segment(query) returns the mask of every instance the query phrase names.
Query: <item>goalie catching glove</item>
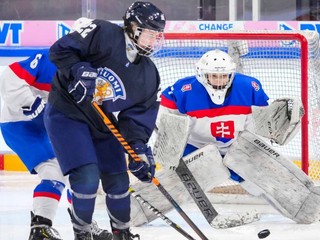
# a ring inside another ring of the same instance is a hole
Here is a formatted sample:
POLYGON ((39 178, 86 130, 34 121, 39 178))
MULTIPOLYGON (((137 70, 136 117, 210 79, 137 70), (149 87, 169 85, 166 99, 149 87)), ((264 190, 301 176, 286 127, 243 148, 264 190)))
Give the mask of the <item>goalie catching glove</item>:
POLYGON ((304 114, 304 109, 301 101, 297 98, 283 98, 273 101, 270 106, 264 107, 260 107, 252 106, 252 114, 255 127, 255 133, 259 135, 267 138, 276 143, 280 145, 284 145, 288 143, 298 132, 300 128, 301 123, 301 119, 304 114))
POLYGON ((156 166, 153 156, 151 148, 144 144, 135 144, 131 147, 141 160, 142 161, 138 161, 134 160, 130 155, 129 158, 129 166, 128 164, 129 169, 133 175, 137 177, 140 181, 145 182, 151 182, 155 174, 155 170, 156 166))
POLYGON ((89 63, 82 62, 82 63, 75 64, 72 68, 74 79, 69 85, 68 87, 68 91, 72 96, 77 103, 81 103, 84 101, 91 101, 93 97, 93 95, 95 91, 97 74, 98 70, 94 68, 91 67, 89 63))

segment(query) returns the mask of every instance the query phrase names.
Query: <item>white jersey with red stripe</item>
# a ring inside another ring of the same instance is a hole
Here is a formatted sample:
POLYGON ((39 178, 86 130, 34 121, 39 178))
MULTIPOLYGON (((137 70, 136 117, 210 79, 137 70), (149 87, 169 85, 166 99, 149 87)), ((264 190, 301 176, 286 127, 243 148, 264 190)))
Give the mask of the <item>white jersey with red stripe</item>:
POLYGON ((53 76, 56 70, 56 68, 54 64, 50 62, 48 55, 48 50, 45 49, 39 52, 23 61, 13 63, 5 68, 1 75, 0 88, 0 95, 2 99, 2 106, 0 123, 8 122, 27 121, 31 120, 31 116, 25 116, 22 111, 21 107, 33 105, 32 104, 37 96, 39 96, 46 102, 47 102, 48 95, 51 88, 51 84, 53 76))
POLYGON ((165 111, 176 114, 182 114, 190 117, 191 130, 188 143, 197 148, 201 148, 209 143, 214 143, 218 148, 221 154, 225 155, 229 147, 235 139, 240 131, 247 129, 252 129, 252 115, 251 106, 268 106, 268 97, 262 88, 260 81, 252 77, 236 73, 233 82, 222 105, 218 105, 213 103, 208 93, 202 84, 197 80, 195 76, 189 77, 179 80, 173 85, 164 90, 161 96, 161 105, 160 112, 165 111))

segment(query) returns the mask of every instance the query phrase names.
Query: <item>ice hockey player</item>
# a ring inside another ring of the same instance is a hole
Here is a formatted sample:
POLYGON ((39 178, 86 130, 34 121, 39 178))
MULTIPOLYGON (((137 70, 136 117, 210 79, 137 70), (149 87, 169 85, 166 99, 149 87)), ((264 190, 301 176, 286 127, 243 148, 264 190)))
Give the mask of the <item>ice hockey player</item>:
POLYGON ((58 70, 54 78, 45 113, 45 124, 57 158, 64 174, 68 175, 73 193, 73 204, 70 210, 74 229, 75 239, 90 239, 90 224, 92 217, 99 180, 101 179, 103 189, 106 194, 106 203, 114 240, 127 240, 140 238, 130 232, 130 208, 129 179, 127 171, 127 166, 134 175, 142 181, 150 182, 155 172, 155 166, 151 149, 146 145, 154 127, 159 105, 157 98, 160 80, 158 72, 154 64, 149 57, 161 47, 163 40, 163 32, 165 25, 165 16, 157 7, 148 2, 135 2, 126 11, 124 17, 124 28, 107 21, 94 19, 79 27, 73 32, 59 39, 50 49, 50 58, 56 66, 58 70), (93 95, 95 95, 94 101, 99 102, 101 108, 112 120, 126 140, 143 161, 138 162, 130 158, 128 167, 123 147, 108 129, 92 105, 93 95), (96 93, 96 80, 106 83, 98 89, 103 92, 96 93))
MULTIPOLYGON (((228 54, 220 50, 211 50, 203 55, 196 65, 196 75, 179 80, 174 84, 163 91, 159 113, 159 120, 168 113, 178 116, 186 116, 189 120, 189 133, 183 154, 186 158, 210 145, 217 151, 213 151, 209 160, 201 160, 201 157, 189 157, 188 166, 195 178, 205 190, 211 189, 229 178, 240 183, 248 192, 264 198, 285 216, 299 223, 312 223, 318 219, 320 210, 318 206, 320 190, 314 186, 310 178, 263 139, 268 138, 280 145, 284 145, 293 138, 300 126, 300 120, 303 115, 302 102, 294 98, 277 99, 268 106, 268 97, 264 91, 259 80, 236 72, 236 64, 228 54), (265 137, 259 139, 258 135, 265 137)), ((135 217, 134 225, 138 225, 155 219, 146 211, 144 215, 141 210, 133 210, 135 217), (144 220, 141 215, 145 216, 144 220)), ((168 170, 157 178, 166 186, 166 182, 170 183, 169 178, 175 182, 175 191, 179 188, 177 182, 177 177, 168 170)), ((154 203, 156 207, 165 212, 172 208, 163 201, 160 196, 153 192, 152 199, 162 200, 161 205, 154 203)), ((133 185, 135 191, 145 197, 150 196, 148 188, 141 189, 133 185)), ((172 192, 173 196, 182 201, 188 198, 181 199, 172 192)), ((186 196, 180 192, 178 195, 186 196)), ((161 161, 165 165, 165 159, 161 161)))
MULTIPOLYGON (((1 131, 5 142, 21 159, 31 174, 37 174, 41 181, 35 188, 33 194, 33 210, 31 213, 31 228, 29 240, 60 240, 61 238, 57 230, 52 227, 52 223, 54 219, 63 189, 65 188, 66 180, 62 173, 46 132, 43 119, 45 106, 51 86, 51 82, 56 69, 55 65, 50 62, 47 48, 36 53, 25 60, 19 62, 15 62, 6 67, 1 76, 0 89, 3 105, 1 112, 1 131)), ((101 230, 94 221, 91 227, 93 234, 95 240, 100 240, 112 239, 112 234, 106 230, 101 230)))

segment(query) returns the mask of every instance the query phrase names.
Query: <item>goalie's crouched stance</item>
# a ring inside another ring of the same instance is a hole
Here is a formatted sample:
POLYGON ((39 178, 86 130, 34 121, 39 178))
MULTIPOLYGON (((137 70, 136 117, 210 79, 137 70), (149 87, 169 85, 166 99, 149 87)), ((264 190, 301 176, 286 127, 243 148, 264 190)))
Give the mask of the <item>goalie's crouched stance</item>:
POLYGON ((284 157, 281 154, 255 135, 247 131, 240 133, 237 139, 232 145, 225 157, 223 161, 226 166, 241 176, 245 180, 242 186, 250 192, 254 191, 256 195, 261 195, 272 205, 285 216, 298 223, 307 224, 319 220, 320 212, 320 189, 315 187, 311 179, 302 171, 289 160, 284 157))
MULTIPOLYGON (((291 162, 254 134, 244 130, 238 137, 229 150, 223 160, 215 146, 209 145, 203 148, 197 150, 183 158, 194 176, 204 191, 207 191, 220 184, 230 177, 229 168, 242 177, 244 181, 240 183, 248 192, 256 196, 262 196, 274 207, 285 216, 298 223, 307 224, 319 220, 320 212, 320 189, 315 187, 311 179, 302 171, 291 162)), ((192 199, 183 184, 173 169, 170 171, 161 170, 156 173, 157 177, 176 201, 181 204, 192 199)), ((138 183, 133 185, 135 192, 141 194, 145 198, 163 213, 172 210, 172 206, 159 191, 154 191, 154 186, 151 185, 138 183)), ((138 226, 154 220, 157 216, 148 209, 140 205, 135 198, 131 197, 131 218, 133 226, 138 226)))

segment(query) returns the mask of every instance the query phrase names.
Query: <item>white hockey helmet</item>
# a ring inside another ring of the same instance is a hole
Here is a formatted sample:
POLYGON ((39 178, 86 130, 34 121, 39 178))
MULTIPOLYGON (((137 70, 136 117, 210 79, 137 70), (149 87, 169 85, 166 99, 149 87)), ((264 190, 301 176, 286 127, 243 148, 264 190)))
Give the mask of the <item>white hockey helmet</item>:
POLYGON ((199 82, 205 87, 212 101, 216 104, 221 105, 224 101, 228 88, 231 86, 234 76, 236 69, 236 64, 233 60, 227 53, 217 49, 206 52, 200 59, 196 64, 196 77, 199 82), (221 84, 214 85, 210 80, 211 76, 220 77, 227 76, 227 80, 221 80, 221 84))

